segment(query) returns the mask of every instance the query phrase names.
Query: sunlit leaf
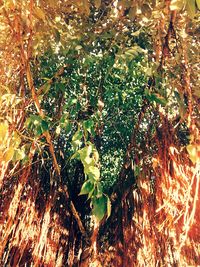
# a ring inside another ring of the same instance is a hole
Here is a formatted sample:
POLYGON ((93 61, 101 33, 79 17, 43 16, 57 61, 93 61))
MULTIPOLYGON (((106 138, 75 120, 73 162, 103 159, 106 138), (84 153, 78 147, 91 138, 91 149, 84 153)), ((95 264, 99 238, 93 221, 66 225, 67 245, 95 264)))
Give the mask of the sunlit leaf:
POLYGON ((195 144, 191 144, 186 147, 187 149, 187 151, 191 160, 193 163, 194 164, 200 162, 200 145, 195 144))
POLYGON ((14 162, 24 159, 26 155, 23 149, 15 149, 13 157, 13 159, 12 159, 14 162))
POLYGON ((96 163, 97 162, 99 161, 99 154, 97 150, 95 150, 97 149, 93 150, 93 157, 96 163))
POLYGON ((19 135, 15 132, 13 132, 11 142, 12 146, 16 148, 20 145, 21 141, 21 139, 19 135))
POLYGON ((81 130, 77 130, 72 138, 72 141, 76 141, 81 140, 81 139, 83 135, 81 130))
POLYGON ((90 176, 89 177, 95 180, 99 180, 100 176, 100 172, 98 168, 94 166, 90 166, 88 169, 88 173, 86 173, 90 176))
POLYGON ((170 4, 170 8, 172 11, 175 10, 179 11, 182 10, 185 5, 185 0, 172 0, 170 4))
POLYGON ((79 147, 80 147, 81 143, 82 144, 81 140, 83 136, 83 134, 81 130, 79 128, 75 133, 72 138, 72 145, 75 150, 79 147))
POLYGON ((196 0, 196 3, 199 10, 200 10, 200 0, 196 0))
POLYGON ((194 18, 196 11, 195 0, 187 0, 186 7, 187 12, 190 18, 194 18))
POLYGON ((0 141, 3 142, 5 140, 8 135, 8 123, 7 122, 4 122, 0 123, 0 141))
POLYGON ((61 128, 59 124, 56 128, 56 134, 59 135, 60 135, 61 131, 61 128))
POLYGON ((90 145, 88 145, 83 148, 84 149, 79 150, 79 152, 80 158, 85 167, 86 167, 85 171, 87 172, 87 167, 89 166, 85 166, 85 164, 88 165, 92 164, 93 161, 92 160, 91 156, 90 156, 92 152, 92 146, 90 145))
POLYGON ((82 142, 79 140, 74 140, 73 142, 72 140, 72 145, 75 150, 79 147, 81 146, 82 142))
POLYGON ((3 156, 3 160, 6 162, 10 161, 10 159, 11 161, 14 155, 14 148, 13 147, 9 147, 5 152, 3 156))
POLYGON ((40 8, 39 7, 35 7, 34 11, 34 15, 39 19, 45 20, 45 15, 44 11, 40 8))

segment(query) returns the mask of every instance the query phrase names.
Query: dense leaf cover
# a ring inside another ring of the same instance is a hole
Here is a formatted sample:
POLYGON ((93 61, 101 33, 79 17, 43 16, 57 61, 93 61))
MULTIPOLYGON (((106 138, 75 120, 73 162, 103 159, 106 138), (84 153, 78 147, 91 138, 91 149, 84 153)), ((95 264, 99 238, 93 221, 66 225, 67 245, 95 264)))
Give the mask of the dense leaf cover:
MULTIPOLYGON (((200 240, 194 240, 188 233, 199 217, 195 217, 198 194, 200 148, 199 129, 200 125, 199 102, 200 98, 198 74, 199 70, 199 0, 139 1, 130 0, 110 1, 89 0, 43 1, 5 0, 0 2, 0 82, 0 159, 1 215, 6 224, 1 229, 1 236, 5 241, 1 244, 0 256, 4 267, 21 261, 15 255, 12 263, 12 242, 8 245, 9 236, 14 235, 9 229, 20 216, 20 200, 24 202, 29 191, 30 200, 38 208, 38 216, 43 224, 42 212, 52 220, 54 212, 60 215, 62 227, 73 234, 69 234, 68 247, 63 249, 67 254, 59 264, 57 255, 53 266, 72 266, 73 262, 84 261, 70 255, 77 255, 81 248, 90 247, 90 255, 88 265, 98 261, 99 266, 142 266, 147 259, 150 267, 157 262, 162 265, 179 263, 180 259, 184 253, 184 242, 194 242, 198 250, 200 240), (100 259, 100 251, 112 244, 117 252, 110 251, 107 262, 100 259), (171 233, 181 233, 175 241, 167 241, 167 233, 159 234, 163 226, 171 233), (156 237, 151 248, 152 258, 148 254, 146 239, 151 242, 151 231, 156 237), (128 252, 128 230, 133 231, 130 235, 134 239, 134 246, 128 252), (161 242, 171 245, 163 249, 161 242), (175 257, 173 247, 179 250, 175 257), (176 224, 177 220, 181 225, 179 231, 176 224), (144 222, 139 231, 140 220, 144 222), (70 245, 74 239, 78 244, 70 245), (143 246, 144 254, 139 250, 143 246), (74 231, 78 232, 76 239, 74 231), (8 193, 10 198, 6 200, 8 193)), ((34 266, 41 264, 50 264, 46 253, 43 259, 41 243, 32 250, 34 266)), ((184 263, 196 264, 200 262, 199 255, 194 259, 186 258, 184 263)), ((20 254, 24 262, 25 247, 20 254)), ((56 220, 51 223, 56 226, 56 220)))

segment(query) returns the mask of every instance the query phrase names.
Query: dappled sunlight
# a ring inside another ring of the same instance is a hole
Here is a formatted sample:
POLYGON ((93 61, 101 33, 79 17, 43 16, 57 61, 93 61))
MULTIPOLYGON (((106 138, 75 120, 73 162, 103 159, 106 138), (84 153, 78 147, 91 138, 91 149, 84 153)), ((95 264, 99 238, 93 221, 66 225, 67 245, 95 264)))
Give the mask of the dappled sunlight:
POLYGON ((15 192, 13 199, 10 203, 8 211, 4 211, 1 216, 1 239, 2 241, 0 247, 2 254, 2 267, 10 264, 13 266, 27 264, 31 266, 39 266, 44 263, 48 266, 63 266, 63 261, 64 253, 63 249, 66 245, 68 241, 68 232, 65 227, 62 226, 57 213, 53 212, 52 213, 51 204, 46 203, 46 209, 44 206, 41 213, 36 208, 33 197, 30 188, 29 191, 30 196, 22 198, 20 193, 22 190, 20 183, 15 192))
MULTIPOLYGON (((115 262, 115 266, 151 266, 164 265, 173 266, 177 264, 181 266, 198 266, 200 262, 199 250, 200 246, 200 228, 199 224, 200 204, 200 192, 199 188, 200 176, 200 168, 199 164, 192 164, 184 150, 179 150, 174 146, 171 145, 166 156, 168 165, 164 160, 163 154, 158 154, 152 159, 153 171, 149 177, 149 169, 144 170, 138 177, 139 190, 132 190, 132 199, 129 197, 123 201, 124 217, 129 216, 129 206, 124 205, 133 201, 135 211, 130 222, 128 222, 122 226, 123 239, 123 243, 117 243, 112 254, 105 254, 112 259, 107 262, 115 262)), ((162 145, 164 140, 159 143, 162 145)))
POLYGON ((200 242, 195 242, 197 231, 199 231, 199 220, 200 192, 199 188, 200 176, 200 164, 192 165, 184 154, 180 152, 174 147, 169 147, 169 162, 171 162, 170 167, 165 170, 162 169, 163 163, 163 157, 157 157, 157 166, 155 172, 156 199, 153 200, 150 190, 151 184, 145 179, 141 183, 141 191, 143 202, 143 209, 138 211, 141 215, 138 217, 136 212, 133 220, 136 228, 140 226, 140 239, 143 246, 138 251, 137 260, 138 258, 138 266, 142 266, 146 265, 153 266, 160 260, 160 255, 162 255, 163 260, 171 265, 175 262, 179 263, 182 266, 188 266, 189 262, 192 266, 200 264, 199 250, 200 242), (187 256, 191 254, 192 250, 193 257, 187 256))
POLYGON ((116 0, 0 0, 0 267, 129 267, 172 267, 200 266, 200 108, 198 51, 199 45, 199 17, 200 4, 199 0, 160 0, 154 1, 116 0))

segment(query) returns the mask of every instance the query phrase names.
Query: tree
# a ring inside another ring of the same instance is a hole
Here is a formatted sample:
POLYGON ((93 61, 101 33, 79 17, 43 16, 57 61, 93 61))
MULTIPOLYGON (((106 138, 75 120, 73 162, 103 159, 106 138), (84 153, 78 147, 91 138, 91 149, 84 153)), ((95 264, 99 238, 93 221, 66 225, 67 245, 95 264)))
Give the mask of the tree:
POLYGON ((76 264, 106 266, 180 265, 199 264, 198 251, 199 236, 198 232, 199 160, 200 145, 199 134, 199 105, 198 62, 196 58, 198 51, 198 39, 199 1, 192 0, 182 1, 89 1, 85 0, 53 1, 17 1, 10 0, 1 2, 0 24, 1 28, 1 100, 0 147, 1 191, 2 226, 1 235, 3 240, 0 253, 3 266, 30 264, 61 266, 76 264), (85 256, 88 247, 90 252, 85 256), (23 246, 19 239, 23 240, 23 246))

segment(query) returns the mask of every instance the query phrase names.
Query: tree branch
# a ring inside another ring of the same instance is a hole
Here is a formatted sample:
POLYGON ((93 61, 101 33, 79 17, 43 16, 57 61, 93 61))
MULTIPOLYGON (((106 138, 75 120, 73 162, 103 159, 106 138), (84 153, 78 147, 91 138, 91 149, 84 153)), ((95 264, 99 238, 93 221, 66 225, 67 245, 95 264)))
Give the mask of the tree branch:
MULTIPOLYGON (((43 110, 41 108, 37 94, 34 86, 33 79, 31 71, 29 61, 27 64, 26 74, 29 87, 32 97, 33 100, 38 113, 41 117, 41 118, 45 118, 45 114, 43 110)), ((44 134, 45 137, 49 146, 49 150, 53 159, 53 164, 56 172, 59 178, 60 178, 60 168, 55 154, 54 147, 51 136, 48 130, 44 134)), ((70 199, 70 207, 73 215, 76 220, 80 230, 82 234, 85 234, 86 232, 83 225, 81 220, 72 201, 70 199)), ((68 198, 69 198, 69 194, 68 189, 66 186, 64 191, 67 197, 68 198)))

